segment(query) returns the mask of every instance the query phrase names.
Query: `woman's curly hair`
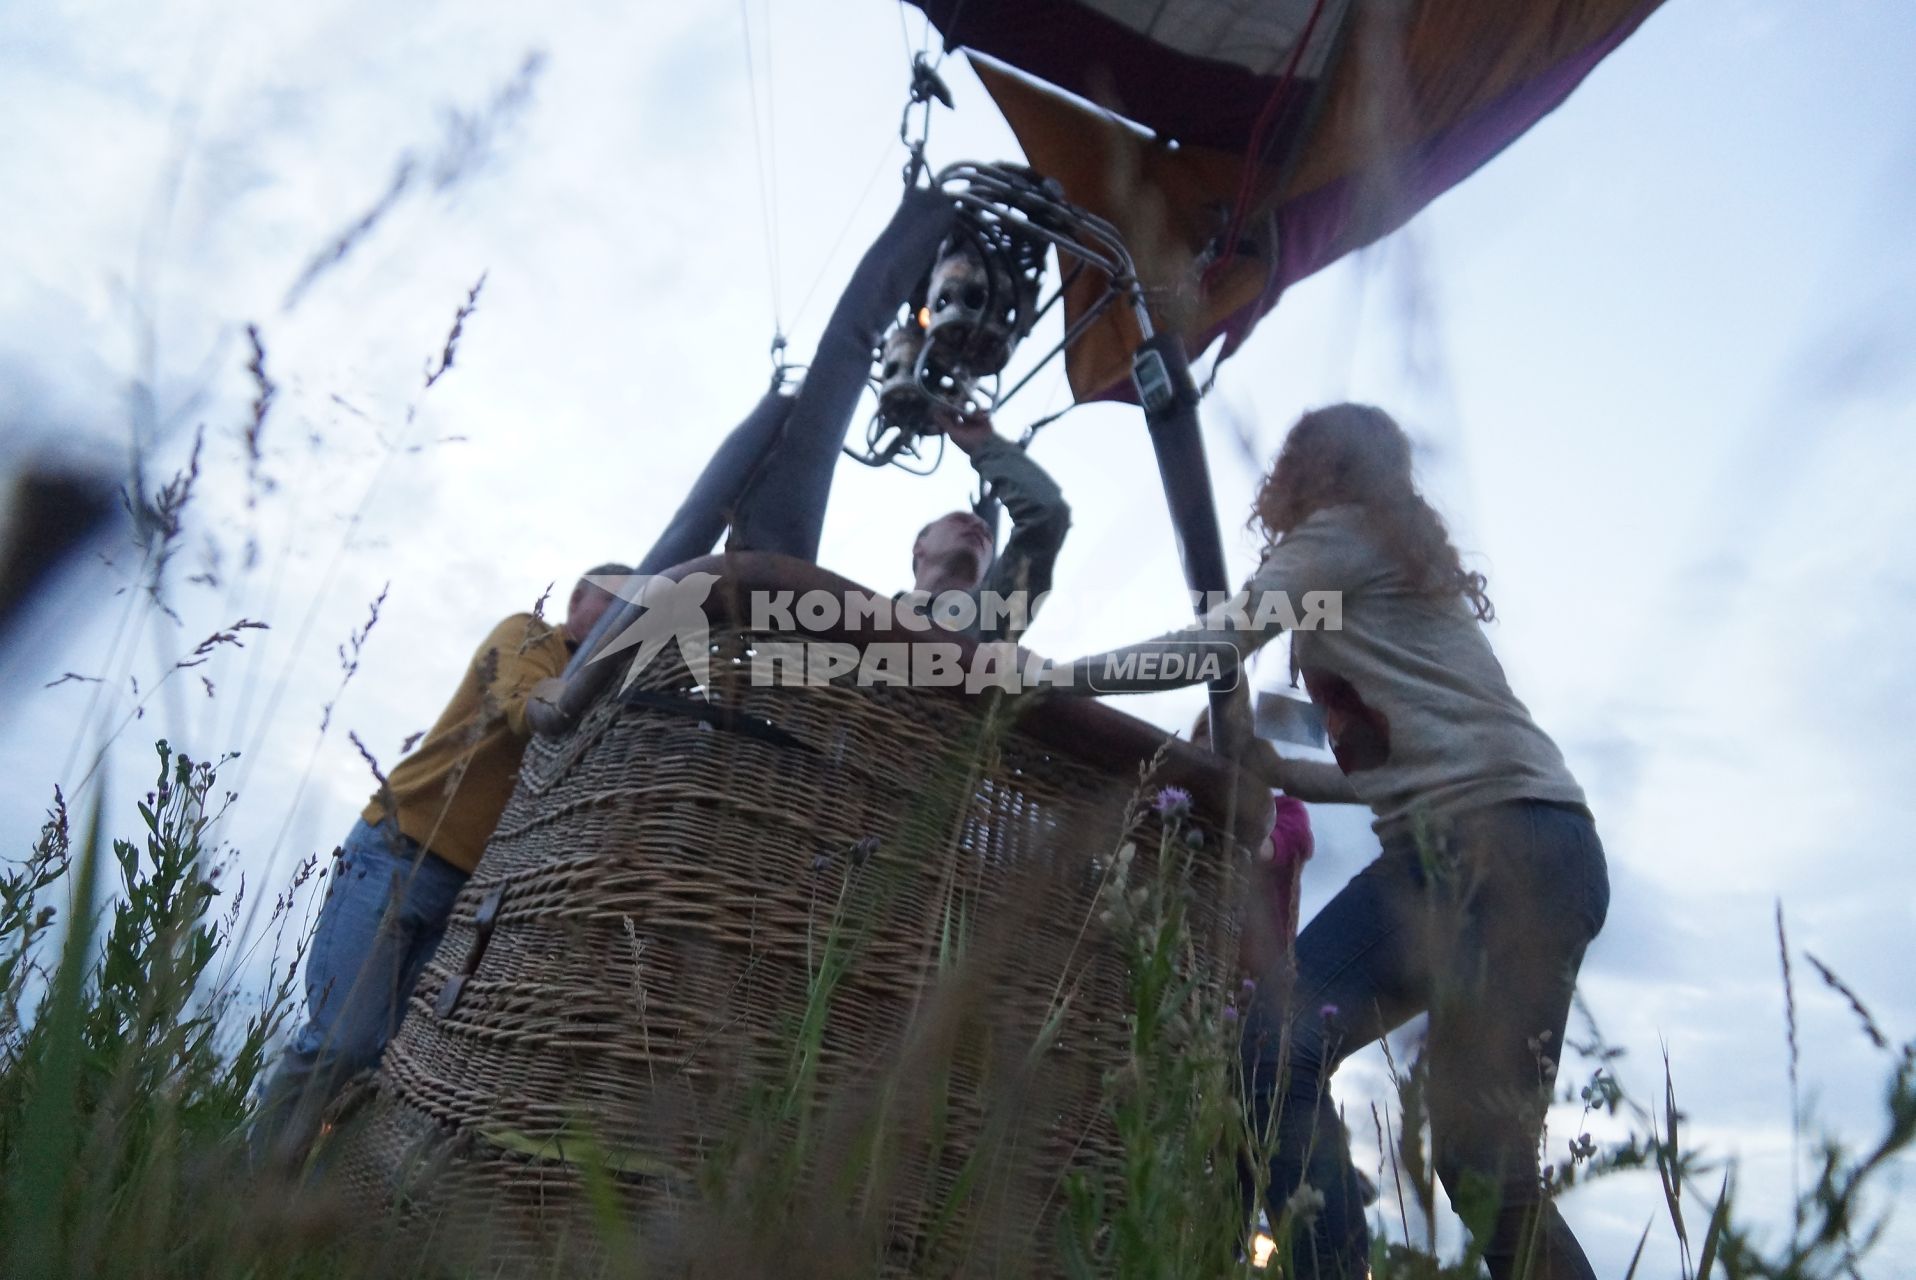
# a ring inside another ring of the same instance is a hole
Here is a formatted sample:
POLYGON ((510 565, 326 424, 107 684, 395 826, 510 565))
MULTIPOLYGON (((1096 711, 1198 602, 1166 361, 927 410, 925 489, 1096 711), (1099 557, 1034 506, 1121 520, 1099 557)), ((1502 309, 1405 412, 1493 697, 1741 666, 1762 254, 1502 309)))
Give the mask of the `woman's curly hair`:
POLYGON ((1252 521, 1274 542, 1321 508, 1351 503, 1363 507, 1368 525, 1410 581, 1432 595, 1463 594, 1479 621, 1495 618, 1484 574, 1465 570, 1441 518, 1414 486, 1410 439, 1390 415, 1373 406, 1345 402, 1309 411, 1291 428, 1272 469, 1255 496, 1252 521))

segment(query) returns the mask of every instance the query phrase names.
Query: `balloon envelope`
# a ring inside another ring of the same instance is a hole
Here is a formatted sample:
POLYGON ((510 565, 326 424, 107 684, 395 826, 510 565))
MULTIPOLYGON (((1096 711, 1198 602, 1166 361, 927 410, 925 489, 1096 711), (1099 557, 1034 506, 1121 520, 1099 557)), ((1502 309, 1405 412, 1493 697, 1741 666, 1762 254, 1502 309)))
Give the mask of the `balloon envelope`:
MULTIPOLYGON (((1205 0, 912 0, 940 30, 948 48, 965 48, 1035 168, 1062 183, 1070 200, 1114 222, 1126 236, 1159 323, 1181 332, 1194 352, 1222 334, 1230 355, 1290 284, 1388 233, 1502 149, 1561 102, 1662 0, 1267 0, 1251 5, 1205 0)), ((1067 354, 1070 381, 1078 400, 1130 395, 1129 358, 1139 336, 1126 308, 1111 308, 1067 354)), ((1066 295, 1068 323, 1096 302, 1106 283, 1086 275, 1066 295)))

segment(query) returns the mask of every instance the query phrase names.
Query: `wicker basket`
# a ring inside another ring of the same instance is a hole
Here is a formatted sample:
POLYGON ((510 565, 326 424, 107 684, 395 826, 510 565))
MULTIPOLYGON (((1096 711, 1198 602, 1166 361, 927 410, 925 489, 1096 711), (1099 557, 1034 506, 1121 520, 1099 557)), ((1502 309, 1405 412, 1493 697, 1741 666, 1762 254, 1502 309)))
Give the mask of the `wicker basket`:
MULTIPOLYGON (((1233 979, 1242 855, 1270 821, 1265 797, 1234 792, 1214 762, 1135 720, 1081 699, 1052 699, 1013 719, 1006 701, 944 689, 861 687, 846 676, 824 687, 759 687, 744 675, 771 637, 719 608, 707 689, 670 652, 595 706, 575 735, 529 747, 517 789, 371 1088, 352 1109, 333 1164, 356 1193, 495 1270, 595 1275, 631 1248, 655 1274, 735 1274, 751 1265, 727 1254, 772 1195, 810 1260, 786 1274, 1047 1274, 1068 1170, 1108 1179, 1120 1154, 1103 1099, 1105 1075, 1124 1062, 1126 970, 1096 917, 1097 888, 1153 756, 1153 782, 1190 788, 1206 844, 1194 860, 1194 964, 1216 983, 1233 979)), ((852 585, 794 560, 748 554, 681 567, 724 574, 715 603, 761 588, 855 590, 852 585)), ((1140 870, 1155 856, 1158 820, 1146 807, 1135 835, 1140 870)), ((813 631, 808 640, 899 640, 869 632, 813 631)))

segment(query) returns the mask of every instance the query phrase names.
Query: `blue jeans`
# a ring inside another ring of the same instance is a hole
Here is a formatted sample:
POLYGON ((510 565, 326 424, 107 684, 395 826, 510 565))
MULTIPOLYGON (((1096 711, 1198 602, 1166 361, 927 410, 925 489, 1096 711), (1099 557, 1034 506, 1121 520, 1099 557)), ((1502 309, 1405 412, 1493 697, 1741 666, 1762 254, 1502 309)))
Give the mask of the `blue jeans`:
POLYGON ((374 1065, 396 1030, 415 984, 440 942, 455 899, 468 876, 402 834, 391 821, 375 826, 361 819, 342 845, 304 964, 308 1018, 293 1037, 264 1089, 250 1139, 256 1163, 291 1163, 300 1160, 318 1132, 323 1111, 347 1080, 374 1065))
POLYGON ((1562 1217, 1540 1194, 1537 1141, 1560 1055, 1578 966, 1608 912, 1609 888, 1603 851, 1589 814, 1573 806, 1529 801, 1495 805, 1460 815, 1425 839, 1388 840, 1380 857, 1345 886, 1303 930, 1296 947, 1296 980, 1289 990, 1268 991, 1247 1023, 1242 1064, 1258 1132, 1276 1135, 1266 1207, 1274 1224, 1301 1183, 1325 1197, 1309 1228, 1296 1227, 1288 1275, 1298 1280, 1368 1275, 1369 1234, 1346 1136, 1329 1093, 1329 1077, 1347 1056, 1424 1011, 1430 1013, 1424 1098, 1431 1127, 1431 1165, 1465 1218, 1480 1205, 1478 1241, 1493 1279, 1594 1280, 1594 1273, 1562 1217))

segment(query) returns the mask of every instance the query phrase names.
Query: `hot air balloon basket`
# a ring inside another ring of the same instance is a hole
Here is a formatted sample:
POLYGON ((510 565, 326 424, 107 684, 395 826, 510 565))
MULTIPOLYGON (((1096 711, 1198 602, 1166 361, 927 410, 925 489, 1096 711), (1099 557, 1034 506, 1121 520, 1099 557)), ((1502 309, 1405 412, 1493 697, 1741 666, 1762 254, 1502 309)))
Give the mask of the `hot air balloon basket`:
POLYGON ((529 747, 518 788, 373 1081, 341 1106, 327 1162, 358 1204, 494 1273, 591 1274, 643 1256, 652 1274, 690 1274, 780 1230, 844 1253, 842 1274, 1048 1273, 1067 1178, 1112 1186, 1123 1157, 1107 1087, 1129 1053, 1127 960, 1099 910, 1120 844, 1135 844, 1133 875, 1150 875, 1166 819, 1185 824, 1189 969, 1218 990, 1235 981, 1241 854, 1269 814, 1234 822, 1229 788, 1209 758, 1109 709, 1070 699, 1019 712, 1019 701, 950 689, 866 686, 851 672, 818 687, 761 686, 743 677, 758 653, 788 636, 721 626, 704 686, 670 653, 593 709, 573 736, 529 747), (1174 781, 1193 795, 1190 817, 1162 819, 1148 802, 1157 785, 1174 781), (1156 773, 1140 794, 1140 767, 1156 755, 1156 773))

